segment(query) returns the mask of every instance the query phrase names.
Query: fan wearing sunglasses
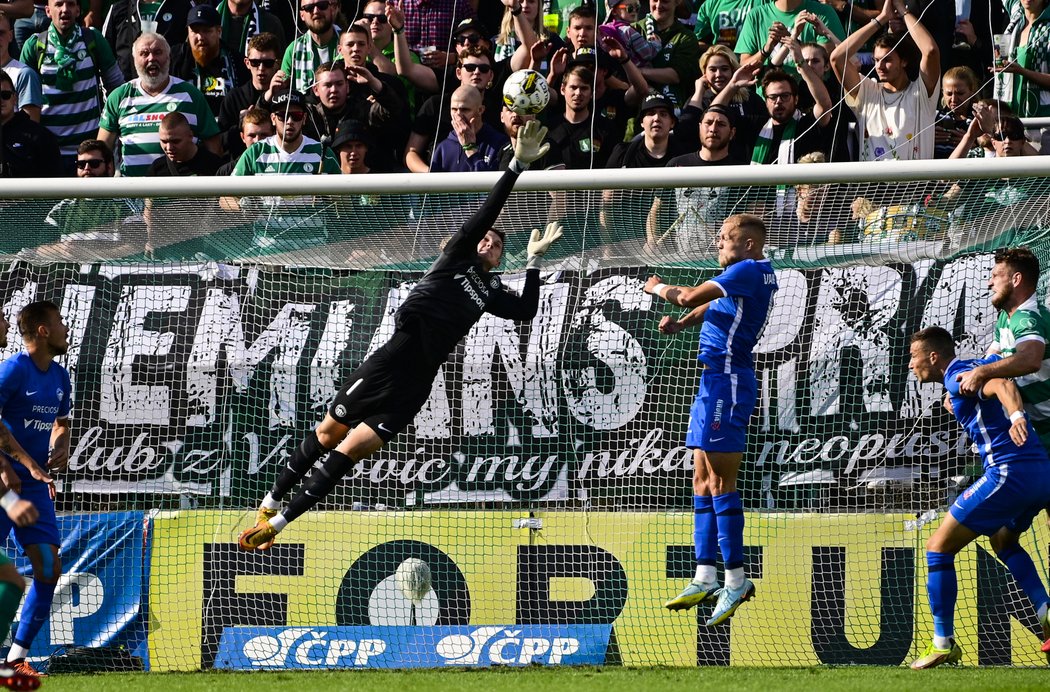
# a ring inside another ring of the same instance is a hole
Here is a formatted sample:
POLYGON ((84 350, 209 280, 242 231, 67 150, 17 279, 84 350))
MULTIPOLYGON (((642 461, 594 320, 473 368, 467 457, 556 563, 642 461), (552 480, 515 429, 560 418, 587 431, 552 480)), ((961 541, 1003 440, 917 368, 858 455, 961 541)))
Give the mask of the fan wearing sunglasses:
POLYGON ((245 151, 234 170, 233 175, 303 175, 322 173, 339 174, 339 164, 330 151, 323 147, 319 141, 303 136, 303 128, 307 113, 304 94, 297 91, 282 90, 274 93, 269 106, 275 131, 274 135, 254 144, 245 151))
POLYGON ((222 132, 225 148, 234 162, 245 149, 240 136, 241 132, 239 125, 244 113, 250 108, 266 100, 265 95, 272 85, 272 81, 277 69, 278 58, 281 54, 281 45, 277 36, 267 32, 252 37, 248 42, 247 55, 242 62, 249 72, 249 79, 231 92, 223 99, 218 118, 219 127, 222 132))
POLYGON ((47 128, 35 122, 25 112, 17 109, 17 95, 13 81, 6 71, 0 70, 0 150, 0 178, 56 177, 60 175, 57 165, 59 161, 58 140, 47 128))
POLYGON ((330 0, 301 0, 299 15, 301 21, 307 28, 307 32, 295 39, 285 51, 278 76, 288 88, 306 92, 312 85, 314 72, 321 64, 334 61, 338 54, 338 30, 334 23, 340 5, 330 0))
MULTIPOLYGON (((412 131, 408 139, 405 163, 412 172, 429 172, 431 144, 444 140, 452 130, 452 121, 450 107, 451 92, 445 95, 438 94, 425 101, 412 124, 412 131)), ((456 71, 458 86, 472 86, 482 93, 484 108, 482 119, 496 129, 503 129, 499 117, 502 106, 502 97, 499 89, 494 86, 495 75, 491 54, 479 47, 471 47, 461 56, 456 71)))

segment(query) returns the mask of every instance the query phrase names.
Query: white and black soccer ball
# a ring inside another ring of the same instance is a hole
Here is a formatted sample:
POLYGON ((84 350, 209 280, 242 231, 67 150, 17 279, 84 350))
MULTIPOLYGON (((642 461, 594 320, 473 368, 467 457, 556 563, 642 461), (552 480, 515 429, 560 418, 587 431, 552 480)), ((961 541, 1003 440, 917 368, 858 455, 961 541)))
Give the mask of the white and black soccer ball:
POLYGON ((550 90, 546 79, 539 73, 533 70, 520 70, 510 75, 503 87, 503 99, 505 106, 514 112, 523 115, 534 115, 540 113, 548 104, 550 100, 550 90))
POLYGON ((432 583, 431 571, 427 563, 417 558, 407 558, 396 569, 395 575, 398 586, 405 597, 414 603, 421 603, 423 599, 431 589, 432 583))

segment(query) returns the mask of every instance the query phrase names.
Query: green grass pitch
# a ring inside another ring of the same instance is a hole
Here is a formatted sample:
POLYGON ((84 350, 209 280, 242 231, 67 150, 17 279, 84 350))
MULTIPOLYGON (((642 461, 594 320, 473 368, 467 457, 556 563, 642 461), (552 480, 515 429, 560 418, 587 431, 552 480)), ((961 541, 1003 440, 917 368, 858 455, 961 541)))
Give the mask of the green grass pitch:
POLYGON ((344 671, 308 671, 241 673, 181 673, 64 675, 46 679, 41 689, 47 692, 130 692, 221 690, 225 692, 271 692, 291 689, 299 692, 352 691, 403 692, 450 690, 460 692, 645 692, 665 690, 728 692, 827 692, 838 690, 852 692, 875 691, 962 692, 968 690, 1008 690, 1012 692, 1050 689, 1050 671, 1043 669, 975 668, 946 668, 917 672, 904 668, 864 667, 635 669, 614 668, 572 668, 482 670, 344 671))

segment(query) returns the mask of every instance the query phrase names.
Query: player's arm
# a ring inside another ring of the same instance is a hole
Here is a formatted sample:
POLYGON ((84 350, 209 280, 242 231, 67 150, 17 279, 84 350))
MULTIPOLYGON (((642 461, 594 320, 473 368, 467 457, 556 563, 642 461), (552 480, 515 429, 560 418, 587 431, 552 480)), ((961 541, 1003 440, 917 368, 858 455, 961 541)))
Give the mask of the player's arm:
POLYGON ((525 286, 520 297, 504 291, 499 291, 494 297, 493 301, 486 307, 487 311, 496 316, 517 321, 527 321, 532 319, 538 310, 539 294, 539 270, 542 258, 553 243, 563 236, 563 228, 556 221, 547 225, 545 232, 541 233, 538 228, 533 230, 527 248, 528 256, 525 286))
POLYGON ((1028 425, 1024 410, 1020 391, 1012 380, 1003 378, 994 378, 987 381, 981 390, 982 395, 986 398, 997 398, 1011 420, 1011 426, 1009 433, 1011 438, 1017 446, 1023 445, 1028 438, 1028 425))
POLYGON ((0 423, 0 450, 16 461, 23 464, 34 478, 46 483, 51 483, 52 479, 22 447, 13 436, 7 426, 0 423))
POLYGON ((643 288, 645 292, 659 297, 679 307, 692 308, 700 307, 726 295, 722 287, 714 281, 708 281, 693 287, 688 287, 663 284, 659 276, 653 275, 646 282, 643 288))
POLYGON ((493 226, 510 194, 518 177, 530 164, 544 156, 550 148, 549 144, 544 143, 548 130, 535 120, 527 123, 519 130, 514 149, 515 154, 507 171, 502 175, 481 206, 463 225, 446 247, 446 253, 465 242, 472 249, 493 226))
POLYGON ((55 420, 51 433, 49 448, 48 469, 55 471, 63 471, 68 467, 70 451, 70 420, 67 416, 55 420))
POLYGON ((970 396, 981 390, 982 386, 993 378, 1006 378, 1022 376, 1033 373, 1039 370, 1042 364, 1045 350, 1045 342, 1039 339, 1028 339, 1017 344, 1014 354, 979 366, 957 376, 960 392, 965 395, 970 396))
POLYGON ((705 314, 711 303, 705 303, 676 319, 670 316, 664 316, 659 323, 659 332, 667 334, 674 334, 703 322, 705 314))
POLYGON ((21 483, 19 478, 8 461, 0 455, 0 507, 4 510, 11 521, 18 527, 30 526, 37 521, 38 515, 36 507, 30 502, 20 497, 18 493, 21 489, 21 483))

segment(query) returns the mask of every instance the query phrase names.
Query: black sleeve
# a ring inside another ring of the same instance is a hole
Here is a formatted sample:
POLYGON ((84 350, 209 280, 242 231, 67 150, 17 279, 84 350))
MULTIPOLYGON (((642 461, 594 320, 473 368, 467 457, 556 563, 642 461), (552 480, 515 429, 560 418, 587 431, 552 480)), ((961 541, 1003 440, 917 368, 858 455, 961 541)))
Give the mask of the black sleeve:
POLYGON ((528 321, 534 318, 538 309, 539 295, 539 269, 529 269, 526 273, 526 281, 521 296, 516 296, 504 290, 498 292, 487 306, 486 311, 495 316, 516 321, 528 321))
POLYGON ((519 174, 508 168, 503 174, 490 192, 481 206, 450 239, 444 251, 446 255, 456 254, 465 250, 476 253, 476 246, 491 228, 498 217, 513 188, 519 174))

